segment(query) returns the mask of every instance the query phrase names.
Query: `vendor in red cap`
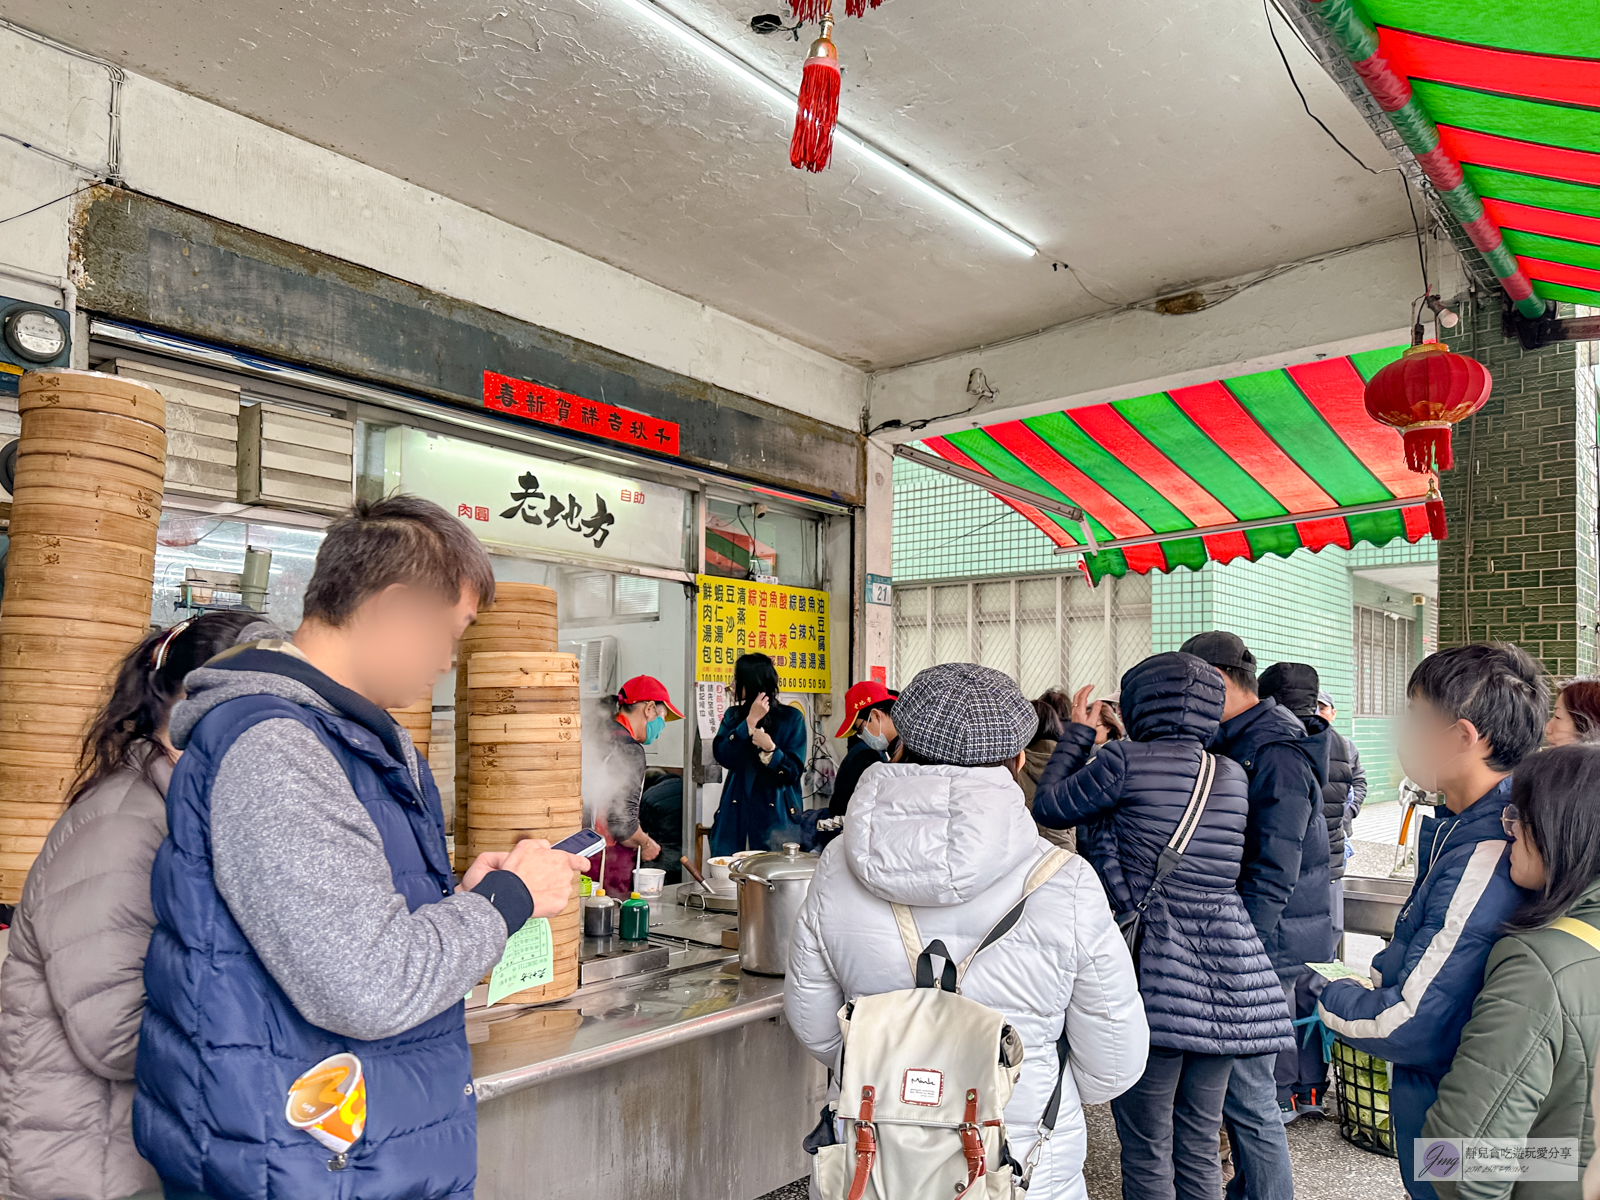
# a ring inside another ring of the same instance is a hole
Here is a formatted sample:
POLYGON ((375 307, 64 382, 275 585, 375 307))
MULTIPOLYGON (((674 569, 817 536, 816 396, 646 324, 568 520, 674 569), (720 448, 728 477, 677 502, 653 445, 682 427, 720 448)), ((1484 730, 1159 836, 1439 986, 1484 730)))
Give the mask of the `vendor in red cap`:
POLYGON ((899 737, 891 712, 896 694, 891 692, 880 682, 869 680, 855 684, 847 691, 845 699, 845 718, 834 737, 849 737, 848 749, 836 779, 829 805, 830 816, 843 816, 862 773, 872 764, 889 761, 891 746, 899 737))
POLYGON ((584 772, 584 806, 592 812, 594 829, 605 837, 608 844, 604 854, 591 860, 591 869, 585 873, 600 879, 608 895, 626 896, 632 889, 632 872, 638 860, 653 862, 660 853, 660 845, 640 826, 639 813, 646 772, 645 746, 659 738, 667 720, 682 720, 682 714, 672 703, 665 685, 652 676, 640 675, 626 681, 615 696, 615 717, 602 723, 594 739, 585 739, 584 772), (604 857, 604 876, 600 874, 600 857, 604 857))

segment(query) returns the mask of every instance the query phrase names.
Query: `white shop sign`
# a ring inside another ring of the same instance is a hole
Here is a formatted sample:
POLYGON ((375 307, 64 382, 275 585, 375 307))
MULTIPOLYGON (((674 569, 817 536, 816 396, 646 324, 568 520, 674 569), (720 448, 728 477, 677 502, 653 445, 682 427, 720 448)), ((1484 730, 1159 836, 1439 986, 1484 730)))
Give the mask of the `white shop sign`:
POLYGON ((398 465, 391 457, 389 476, 404 492, 435 501, 462 519, 489 548, 545 551, 565 556, 682 570, 687 492, 672 486, 624 477, 582 466, 554 462, 523 453, 409 429, 401 434, 398 465))

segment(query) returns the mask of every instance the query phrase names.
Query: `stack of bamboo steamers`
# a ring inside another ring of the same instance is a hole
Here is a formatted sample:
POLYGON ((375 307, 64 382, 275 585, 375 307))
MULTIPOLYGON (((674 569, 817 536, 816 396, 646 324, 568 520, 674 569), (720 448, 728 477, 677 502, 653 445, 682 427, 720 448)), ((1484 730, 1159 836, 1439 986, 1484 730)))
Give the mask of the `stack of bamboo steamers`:
POLYGON ((166 458, 165 404, 158 390, 128 379, 88 372, 60 370, 25 374, 20 381, 21 436, 15 472, 10 545, 0 617, 0 902, 14 903, 75 776, 85 728, 104 702, 122 659, 149 631, 156 542, 166 458))
MULTIPOLYGON (((580 727, 577 659, 557 652, 556 596, 552 589, 530 584, 497 583, 495 604, 480 614, 460 644, 456 700, 456 856, 458 872, 482 852, 511 849, 523 837, 543 838, 553 843, 579 830, 582 824, 580 727)), ((555 957, 552 982, 508 996, 509 1003, 538 1003, 569 996, 578 985, 579 910, 576 894, 565 910, 550 922, 555 957)))

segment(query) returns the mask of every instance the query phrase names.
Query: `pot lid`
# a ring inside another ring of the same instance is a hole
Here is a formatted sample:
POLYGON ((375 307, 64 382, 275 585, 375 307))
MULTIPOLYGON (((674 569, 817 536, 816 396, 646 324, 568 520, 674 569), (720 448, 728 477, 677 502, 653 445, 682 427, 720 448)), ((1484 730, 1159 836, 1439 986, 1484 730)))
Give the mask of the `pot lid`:
POLYGON ((817 854, 801 853, 799 845, 793 842, 787 842, 781 851, 758 853, 741 858, 734 867, 736 873, 770 881, 797 879, 811 879, 820 860, 817 854))

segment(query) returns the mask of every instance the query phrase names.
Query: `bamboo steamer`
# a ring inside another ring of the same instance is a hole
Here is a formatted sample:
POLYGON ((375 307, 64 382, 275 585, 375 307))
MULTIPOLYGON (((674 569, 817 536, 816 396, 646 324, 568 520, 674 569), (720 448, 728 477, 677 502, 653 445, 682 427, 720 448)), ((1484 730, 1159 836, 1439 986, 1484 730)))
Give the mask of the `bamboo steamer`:
POLYGON ((158 390, 127 377, 67 369, 33 372, 25 377, 19 393, 18 409, 22 414, 42 410, 72 410, 137 419, 165 430, 165 398, 158 390))
POLYGON ((94 718, 124 657, 147 633, 166 453, 165 402, 159 391, 134 380, 90 372, 50 371, 25 374, 20 381, 18 406, 22 428, 17 455, 5 597, 0 606, 0 874, 0 901, 13 902, 75 775, 85 729, 94 718))
POLYGON ((56 410, 25 413, 22 418, 23 433, 46 439, 41 448, 48 453, 63 453, 63 446, 76 442, 96 448, 83 455, 138 466, 148 463, 164 464, 166 455, 166 437, 163 429, 145 421, 85 412, 56 410))
MULTIPOLYGON (((464 871, 470 860, 471 754, 468 732, 469 716, 476 705, 492 698, 471 690, 468 680, 471 659, 480 652, 554 653, 557 641, 557 598, 554 590, 540 585, 516 583, 496 583, 495 603, 481 613, 463 636, 458 657, 455 717, 454 812, 455 863, 458 873, 464 871)), ((570 701, 577 704, 576 678, 570 688, 570 701)), ((564 695, 540 698, 545 701, 569 699, 564 695)))
POLYGON ((54 532, 31 532, 19 529, 13 519, 10 550, 7 561, 7 596, 13 585, 12 579, 18 568, 27 568, 17 581, 39 579, 41 586, 57 587, 92 582, 110 595, 122 594, 121 578, 150 581, 154 573, 154 550, 95 539, 66 537, 54 532))

